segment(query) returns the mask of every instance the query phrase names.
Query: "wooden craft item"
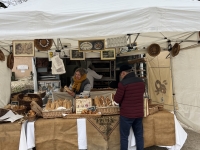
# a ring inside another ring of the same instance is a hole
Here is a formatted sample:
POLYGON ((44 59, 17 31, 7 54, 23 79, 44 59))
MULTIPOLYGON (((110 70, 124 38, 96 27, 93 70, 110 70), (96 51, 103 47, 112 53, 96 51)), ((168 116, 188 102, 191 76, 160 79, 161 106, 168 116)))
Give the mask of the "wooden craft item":
POLYGON ((4 53, 0 50, 0 61, 5 61, 5 57, 4 53))
POLYGON ((180 50, 180 45, 177 43, 175 43, 172 49, 171 53, 172 57, 174 57, 178 55, 180 50))
POLYGON ((149 55, 153 57, 155 57, 159 55, 161 50, 161 49, 159 45, 154 43, 155 44, 152 44, 149 46, 147 50, 149 55))
POLYGON ((7 58, 7 67, 11 69, 12 71, 14 64, 14 58, 13 53, 10 53, 7 58))

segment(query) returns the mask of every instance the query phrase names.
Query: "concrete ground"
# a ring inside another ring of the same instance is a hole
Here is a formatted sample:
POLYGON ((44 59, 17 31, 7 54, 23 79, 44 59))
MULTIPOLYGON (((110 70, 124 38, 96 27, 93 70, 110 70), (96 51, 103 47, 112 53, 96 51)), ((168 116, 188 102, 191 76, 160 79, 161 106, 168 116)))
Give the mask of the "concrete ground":
MULTIPOLYGON (((197 133, 191 130, 185 129, 185 131, 186 131, 188 135, 187 139, 185 143, 181 149, 182 150, 200 150, 200 133, 197 133)), ((158 146, 153 146, 151 147, 146 148, 143 150, 167 150, 166 148, 156 147, 158 146)))

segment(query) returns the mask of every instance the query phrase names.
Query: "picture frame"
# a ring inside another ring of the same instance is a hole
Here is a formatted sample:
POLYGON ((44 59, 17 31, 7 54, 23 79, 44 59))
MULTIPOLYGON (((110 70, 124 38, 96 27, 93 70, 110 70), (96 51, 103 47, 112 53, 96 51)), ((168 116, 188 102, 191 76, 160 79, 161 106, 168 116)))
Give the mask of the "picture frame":
POLYGON ((59 55, 59 52, 57 52, 54 50, 48 50, 48 60, 51 61, 52 61, 51 58, 57 55, 59 55))
POLYGON ((82 52, 78 50, 70 50, 70 60, 85 60, 85 52, 82 52))
POLYGON ((100 51, 105 49, 105 39, 95 39, 93 40, 80 40, 78 41, 78 45, 79 51, 88 51, 92 52, 96 51, 100 51))
POLYGON ((16 40, 14 41, 13 42, 13 56, 16 57, 23 57, 21 56, 30 57, 34 57, 35 55, 35 51, 34 40, 16 40))
POLYGON ((11 105, 15 105, 19 106, 19 101, 13 101, 12 100, 11 105))
POLYGON ((116 50, 114 49, 106 49, 102 51, 101 52, 101 60, 115 60, 116 58, 116 50))

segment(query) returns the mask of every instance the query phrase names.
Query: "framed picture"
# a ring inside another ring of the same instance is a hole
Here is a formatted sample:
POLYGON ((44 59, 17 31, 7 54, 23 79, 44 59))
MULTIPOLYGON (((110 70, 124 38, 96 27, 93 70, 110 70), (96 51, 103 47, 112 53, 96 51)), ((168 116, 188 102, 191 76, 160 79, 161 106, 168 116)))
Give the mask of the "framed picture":
POLYGON ((99 39, 95 40, 79 40, 78 43, 79 51, 97 51, 104 50, 105 48, 105 39, 99 39))
POLYGON ((35 51, 34 42, 33 40, 21 40, 17 41, 13 41, 13 54, 16 58, 16 56, 22 57, 20 56, 33 57, 35 55, 35 51))
POLYGON ((12 100, 11 105, 18 105, 19 107, 19 101, 13 101, 12 100))
POLYGON ((101 52, 101 60, 112 60, 116 59, 116 54, 115 49, 106 49, 102 51, 101 52))
POLYGON ((59 55, 59 52, 57 52, 54 50, 48 50, 48 60, 51 61, 52 61, 51 58, 57 55, 59 55))
POLYGON ((80 50, 70 50, 70 60, 85 60, 85 53, 83 52, 78 51, 80 50))

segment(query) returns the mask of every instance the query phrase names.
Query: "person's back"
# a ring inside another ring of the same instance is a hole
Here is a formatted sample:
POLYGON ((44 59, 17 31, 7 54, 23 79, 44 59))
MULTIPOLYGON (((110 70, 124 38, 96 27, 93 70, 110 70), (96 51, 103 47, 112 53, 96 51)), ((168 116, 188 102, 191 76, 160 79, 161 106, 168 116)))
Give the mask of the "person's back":
POLYGON ((92 89, 93 87, 94 81, 94 77, 96 79, 101 79, 102 77, 102 75, 97 74, 94 70, 93 71, 94 67, 91 63, 87 69, 87 77, 90 83, 91 87, 92 89))
POLYGON ((133 73, 132 71, 132 67, 127 65, 124 65, 120 67, 120 80, 114 99, 115 102, 119 103, 120 109, 120 150, 124 150, 128 149, 128 138, 131 126, 133 129, 136 141, 136 144, 137 150, 143 150, 144 146, 143 133, 143 127, 142 120, 144 115, 143 104, 143 95, 145 91, 145 85, 141 78, 135 77, 134 71, 133 73))
POLYGON ((124 94, 119 91, 119 92, 116 93, 115 100, 119 98, 123 95, 123 100, 120 105, 120 115, 130 118, 138 118, 143 117, 144 114, 143 109, 143 95, 145 91, 145 85, 141 78, 135 77, 134 72, 130 72, 132 73, 127 74, 123 80, 118 84, 118 89, 125 88, 125 92, 126 91, 124 94))

